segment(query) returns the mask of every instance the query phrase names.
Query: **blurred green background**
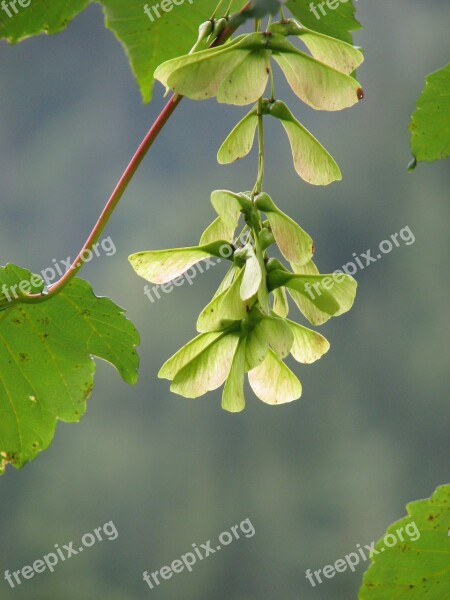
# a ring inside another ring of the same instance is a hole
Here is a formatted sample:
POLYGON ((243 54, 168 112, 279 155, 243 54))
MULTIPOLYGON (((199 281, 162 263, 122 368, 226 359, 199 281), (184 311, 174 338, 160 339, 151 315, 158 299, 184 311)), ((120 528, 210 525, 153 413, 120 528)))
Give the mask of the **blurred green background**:
MULTIPOLYGON (((82 271, 99 295, 108 295, 126 309, 142 335, 140 382, 134 389, 123 384, 110 366, 99 362, 95 388, 80 425, 59 424, 52 447, 21 472, 10 470, 0 481, 0 599, 5 600, 94 600, 182 599, 249 600, 261 599, 348 600, 356 597, 367 562, 312 589, 304 570, 321 568, 382 535, 388 524, 404 515, 407 501, 429 496, 437 485, 449 481, 448 305, 448 163, 421 164, 413 175, 405 170, 410 159, 408 122, 426 75, 447 63, 449 6, 445 1, 358 2, 358 16, 365 28, 354 37, 365 49, 366 61, 358 73, 367 97, 354 109, 332 114, 314 112, 292 97, 279 76, 279 94, 333 155, 343 170, 343 182, 322 189, 306 185, 296 177, 282 129, 269 122, 266 188, 279 206, 299 222, 315 239, 317 264, 322 272, 330 272, 362 253, 409 225, 416 242, 401 246, 356 275, 360 285, 353 310, 320 328, 332 344, 330 352, 314 366, 294 366, 304 386, 301 400, 276 409, 262 404, 248 389, 245 413, 230 415, 220 409, 220 391, 194 401, 170 394, 168 382, 156 379, 161 363, 194 335, 195 319, 225 272, 222 264, 153 303, 143 295, 144 282, 128 266, 127 256, 134 251, 195 244, 214 214, 208 200, 212 189, 248 190, 254 183, 256 154, 231 167, 219 167, 214 158, 219 145, 246 109, 183 101, 150 152, 107 229, 117 249, 115 256, 96 259, 82 271), (103 543, 12 590, 3 578, 4 570, 17 570, 112 519, 120 534, 117 540, 103 543), (143 570, 155 570, 248 517, 257 531, 253 538, 242 539, 151 591, 142 580, 143 570)), ((131 155, 163 104, 161 85, 156 86, 153 103, 144 107, 121 47, 103 26, 101 8, 95 4, 78 17, 61 36, 33 38, 12 48, 1 43, 0 130, 0 262, 14 262, 37 272, 78 251, 131 155)))

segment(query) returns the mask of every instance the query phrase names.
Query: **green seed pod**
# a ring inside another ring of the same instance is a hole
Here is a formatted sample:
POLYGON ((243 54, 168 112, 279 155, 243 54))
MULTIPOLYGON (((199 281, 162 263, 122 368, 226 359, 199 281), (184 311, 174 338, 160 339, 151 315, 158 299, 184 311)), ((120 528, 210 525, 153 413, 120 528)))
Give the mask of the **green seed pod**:
POLYGON ((275 238, 271 230, 265 227, 264 226, 259 235, 259 239, 261 247, 263 251, 273 244, 275 243, 275 238))
POLYGON ((283 264, 277 259, 272 257, 271 259, 270 257, 266 264, 266 272, 269 273, 275 270, 282 270, 287 272, 287 271, 283 264))
POLYGON ((267 193, 263 192, 256 196, 255 201, 255 207, 264 212, 276 210, 276 207, 273 201, 267 193))
POLYGON ((216 20, 214 20, 212 32, 216 37, 220 36, 224 30, 227 26, 228 22, 228 18, 223 17, 216 20))

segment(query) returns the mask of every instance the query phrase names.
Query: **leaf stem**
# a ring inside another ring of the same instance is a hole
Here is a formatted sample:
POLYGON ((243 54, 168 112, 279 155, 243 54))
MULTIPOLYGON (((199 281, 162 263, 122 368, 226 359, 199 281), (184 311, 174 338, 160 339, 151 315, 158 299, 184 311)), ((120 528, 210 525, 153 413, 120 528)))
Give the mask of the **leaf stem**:
MULTIPOLYGON (((10 307, 19 303, 37 303, 46 301, 63 290, 78 273, 86 261, 93 246, 99 239, 114 211, 141 163, 162 129, 182 99, 181 95, 173 94, 170 99, 153 124, 136 151, 121 177, 90 234, 79 253, 68 270, 59 280, 49 287, 48 291, 36 294, 21 295, 18 299, 14 299, 7 305, 10 307)), ((211 45, 211 47, 219 46, 229 39, 244 20, 252 1, 248 0, 240 11, 230 18, 229 23, 211 45)))

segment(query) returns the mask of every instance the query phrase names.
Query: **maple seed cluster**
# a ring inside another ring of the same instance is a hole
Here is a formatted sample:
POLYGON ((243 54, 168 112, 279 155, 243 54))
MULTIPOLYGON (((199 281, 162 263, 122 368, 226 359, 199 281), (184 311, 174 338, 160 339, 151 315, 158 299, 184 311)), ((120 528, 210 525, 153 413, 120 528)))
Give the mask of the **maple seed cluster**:
POLYGON ((314 245, 311 237, 262 190, 265 161, 263 121, 268 117, 276 118, 285 130, 291 148, 295 171, 305 181, 314 185, 326 185, 341 178, 339 167, 322 145, 293 115, 285 103, 275 97, 272 70, 272 59, 279 65, 293 91, 304 103, 317 110, 337 111, 355 104, 364 97, 361 86, 351 75, 363 62, 363 54, 350 44, 308 29, 296 20, 290 19, 270 24, 266 31, 241 35, 222 46, 193 52, 166 62, 157 68, 154 76, 170 90, 196 100, 216 97, 218 102, 240 105, 256 103, 231 132, 218 151, 218 161, 222 164, 232 163, 250 153, 258 131, 258 175, 252 192, 235 193, 227 190, 215 190, 210 197, 217 216, 202 235, 197 246, 167 250, 139 252, 130 256, 130 262, 137 273, 148 281, 159 284, 171 281, 200 261, 214 257, 228 257, 229 269, 214 296, 200 314, 196 324, 198 335, 175 354, 162 367, 158 376, 172 380, 171 390, 186 397, 198 397, 223 385, 222 408, 232 412, 242 411, 245 406, 244 385, 246 373, 252 390, 263 402, 274 405, 292 401, 301 396, 301 383, 284 361, 289 354, 300 363, 313 363, 329 350, 329 343, 323 336, 303 325, 288 319, 290 298, 309 323, 319 325, 350 310, 355 297, 356 281, 344 273, 332 287, 326 285, 330 275, 320 274, 313 260, 314 245), (310 53, 300 50, 288 40, 289 35, 300 39, 310 53), (269 255, 268 251, 275 243, 286 264, 269 255), (270 98, 263 97, 270 79, 270 98), (321 292, 314 296, 309 293, 312 287, 321 292))

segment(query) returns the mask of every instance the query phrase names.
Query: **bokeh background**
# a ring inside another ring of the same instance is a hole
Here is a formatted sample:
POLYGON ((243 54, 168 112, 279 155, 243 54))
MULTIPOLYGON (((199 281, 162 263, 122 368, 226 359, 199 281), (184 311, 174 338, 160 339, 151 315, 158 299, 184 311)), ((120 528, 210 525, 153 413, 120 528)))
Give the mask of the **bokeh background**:
MULTIPOLYGON (((148 155, 107 229, 117 249, 116 255, 95 260, 82 271, 99 295, 108 295, 127 310, 142 336, 140 381, 134 388, 123 384, 110 366, 100 362, 86 415, 78 425, 59 424, 52 447, 21 472, 10 470, 0 481, 0 599, 5 600, 103 600, 180 599, 251 600, 265 598, 338 600, 355 598, 367 563, 312 588, 305 577, 305 569, 317 569, 382 536, 388 524, 404 516, 407 501, 430 496, 436 486, 449 480, 448 321, 447 311, 448 163, 421 164, 413 175, 405 170, 410 159, 408 122, 426 75, 447 63, 449 10, 446 1, 358 2, 358 16, 365 28, 354 37, 365 49, 366 61, 359 73, 367 98, 353 109, 333 114, 317 113, 300 104, 278 77, 278 95, 288 100, 294 113, 316 134, 342 167, 343 181, 325 188, 309 187, 296 177, 282 129, 269 122, 266 188, 280 207, 300 222, 316 241, 316 261, 322 272, 330 272, 408 225, 416 243, 399 247, 356 275, 360 285, 354 309, 320 329, 331 342, 331 351, 315 365, 294 367, 303 384, 303 398, 289 405, 272 409, 248 393, 245 413, 230 415, 220 409, 220 391, 194 401, 170 394, 168 383, 156 377, 161 363, 193 335, 196 316, 209 299, 224 272, 222 264, 153 303, 143 293, 144 283, 128 265, 127 256, 136 250, 193 245, 214 215, 208 199, 213 189, 247 190, 254 184, 256 154, 233 166, 219 167, 214 158, 219 145, 245 110, 184 100, 148 155), (119 532, 118 540, 103 543, 12 590, 3 578, 4 570, 16 570, 112 519, 119 532), (242 539, 151 591, 142 580, 143 570, 154 571, 248 517, 257 531, 251 539, 242 539)), ((121 46, 104 27, 100 6, 92 5, 59 36, 34 38, 11 48, 1 42, 0 133, 0 253, 2 264, 12 261, 37 272, 77 252, 130 157, 163 104, 161 85, 156 86, 153 103, 143 106, 121 46)))

